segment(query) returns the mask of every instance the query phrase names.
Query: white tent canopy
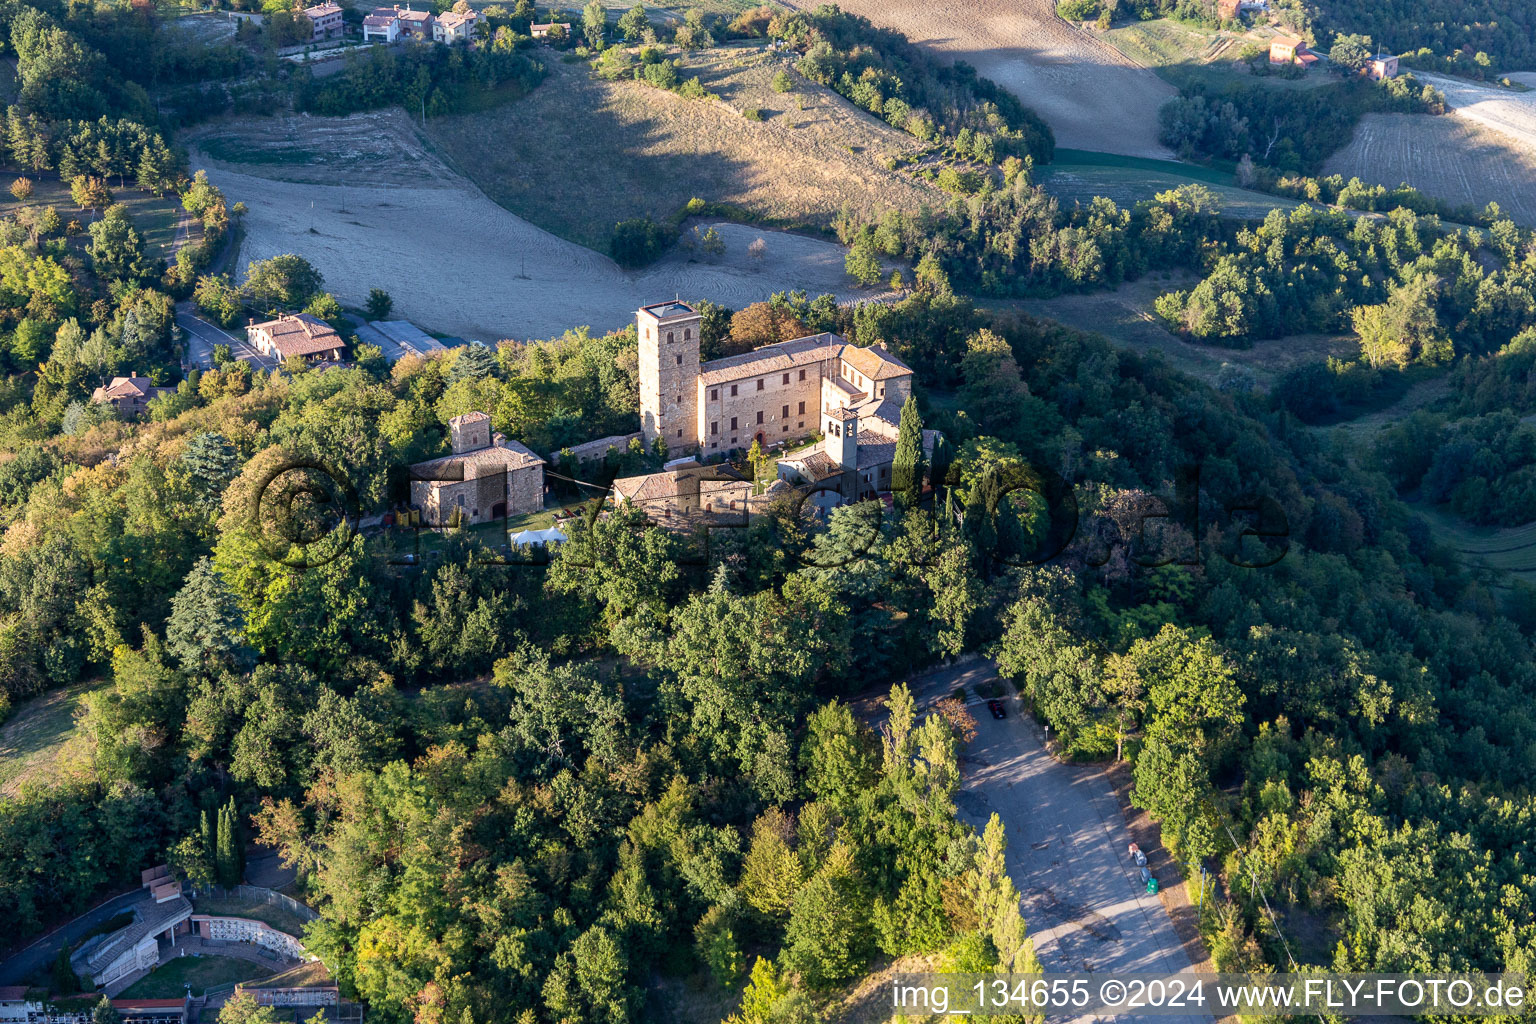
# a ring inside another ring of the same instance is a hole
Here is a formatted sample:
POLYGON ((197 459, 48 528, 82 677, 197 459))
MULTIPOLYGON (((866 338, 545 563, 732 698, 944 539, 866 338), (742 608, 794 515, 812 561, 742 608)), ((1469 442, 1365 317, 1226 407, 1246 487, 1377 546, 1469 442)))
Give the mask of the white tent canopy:
POLYGON ((555 527, 543 530, 525 530, 510 535, 509 544, 519 547, 535 544, 564 544, 568 539, 567 535, 555 527))

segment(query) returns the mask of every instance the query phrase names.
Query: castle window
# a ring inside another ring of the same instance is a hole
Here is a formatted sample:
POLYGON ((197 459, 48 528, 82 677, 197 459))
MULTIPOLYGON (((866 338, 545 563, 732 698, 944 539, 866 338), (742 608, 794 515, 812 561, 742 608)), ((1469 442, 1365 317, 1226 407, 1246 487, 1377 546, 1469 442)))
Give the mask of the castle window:
POLYGON ((782 408, 781 416, 787 420, 789 413, 789 406, 785 404, 782 408))
POLYGON ((782 384, 787 385, 790 383, 790 376, 787 372, 782 375, 782 384))
POLYGON ((674 332, 667 332, 667 342, 671 344, 674 340, 674 332))
POLYGON ((786 424, 782 427, 782 432, 787 433, 788 433, 789 429, 788 425, 786 424))
POLYGON ((734 384, 731 387, 731 396, 735 398, 738 394, 738 385, 734 384))
POLYGON ((684 340, 691 340, 691 328, 685 328, 684 335, 684 340))
POLYGON ((765 383, 764 379, 760 378, 756 381, 756 390, 760 391, 764 390, 765 383))
POLYGON ((675 356, 675 361, 677 365, 682 365, 682 357, 680 354, 675 356))
POLYGON ((719 421, 712 421, 711 426, 711 435, 718 435, 719 431, 718 429, 719 425, 719 421))
POLYGON ((804 416, 805 412, 805 401, 798 402, 798 415, 804 416))
POLYGON ((802 368, 799 372, 799 381, 806 381, 806 370, 802 368))
POLYGON ((683 433, 682 429, 678 429, 676 432, 676 437, 681 438, 683 433))
POLYGON ((719 400, 719 389, 710 389, 710 401, 714 402, 719 400))
POLYGON ((758 425, 764 423, 764 412, 760 409, 756 414, 756 421, 758 425))
POLYGON ((730 427, 732 431, 736 431, 738 428, 738 417, 732 417, 730 423, 730 427))

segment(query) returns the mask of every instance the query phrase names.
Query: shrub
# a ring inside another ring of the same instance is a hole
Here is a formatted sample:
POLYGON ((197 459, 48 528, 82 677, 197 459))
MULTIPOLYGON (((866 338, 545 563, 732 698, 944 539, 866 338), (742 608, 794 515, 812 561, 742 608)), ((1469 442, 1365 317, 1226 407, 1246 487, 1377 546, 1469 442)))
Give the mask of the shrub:
POLYGON ((771 86, 776 93, 788 93, 793 89, 794 85, 793 79, 787 71, 780 70, 773 78, 771 82, 771 86))
POLYGON ((747 120, 760 122, 765 120, 763 111, 759 108, 753 107, 743 109, 742 114, 747 120))
POLYGON ((616 224, 611 237, 610 250, 613 259, 625 268, 636 268, 650 263, 660 256, 667 246, 668 239, 664 230, 649 217, 625 220, 616 224))

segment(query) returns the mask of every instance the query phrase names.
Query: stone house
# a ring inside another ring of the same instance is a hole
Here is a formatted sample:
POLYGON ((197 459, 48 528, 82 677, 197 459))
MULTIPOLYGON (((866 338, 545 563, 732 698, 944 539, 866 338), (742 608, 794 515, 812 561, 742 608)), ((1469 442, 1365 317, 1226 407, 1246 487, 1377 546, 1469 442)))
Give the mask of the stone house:
POLYGON ((410 502, 421 510, 424 522, 433 526, 449 525, 457 509, 463 523, 471 525, 542 510, 545 490, 545 461, 522 444, 491 433, 491 417, 483 412, 471 412, 449 420, 452 455, 411 465, 410 502))
POLYGON ((148 404, 162 393, 175 391, 175 388, 164 388, 155 386, 146 378, 139 377, 136 371, 132 371, 128 377, 114 377, 110 384, 94 389, 90 401, 94 404, 108 404, 114 407, 121 418, 132 419, 146 412, 148 404))
POLYGON ((1365 69, 1366 75, 1373 80, 1380 80, 1394 78, 1399 72, 1399 59, 1396 55, 1386 54, 1378 54, 1370 60, 1365 69))
POLYGON ((677 528, 713 523, 717 525, 730 521, 745 522, 753 485, 728 465, 706 466, 691 458, 675 460, 656 473, 616 479, 609 494, 615 504, 629 502, 644 511, 650 519, 660 525, 677 528))

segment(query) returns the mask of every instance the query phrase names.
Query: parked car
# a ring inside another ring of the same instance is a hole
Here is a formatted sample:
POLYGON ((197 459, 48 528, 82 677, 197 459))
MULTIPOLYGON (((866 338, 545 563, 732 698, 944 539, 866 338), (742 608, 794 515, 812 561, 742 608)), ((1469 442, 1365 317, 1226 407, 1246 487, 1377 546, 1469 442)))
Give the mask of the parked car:
POLYGON ((987 701, 987 706, 994 719, 1002 719, 1006 718, 1006 711, 1004 705, 1000 700, 993 699, 987 701))

